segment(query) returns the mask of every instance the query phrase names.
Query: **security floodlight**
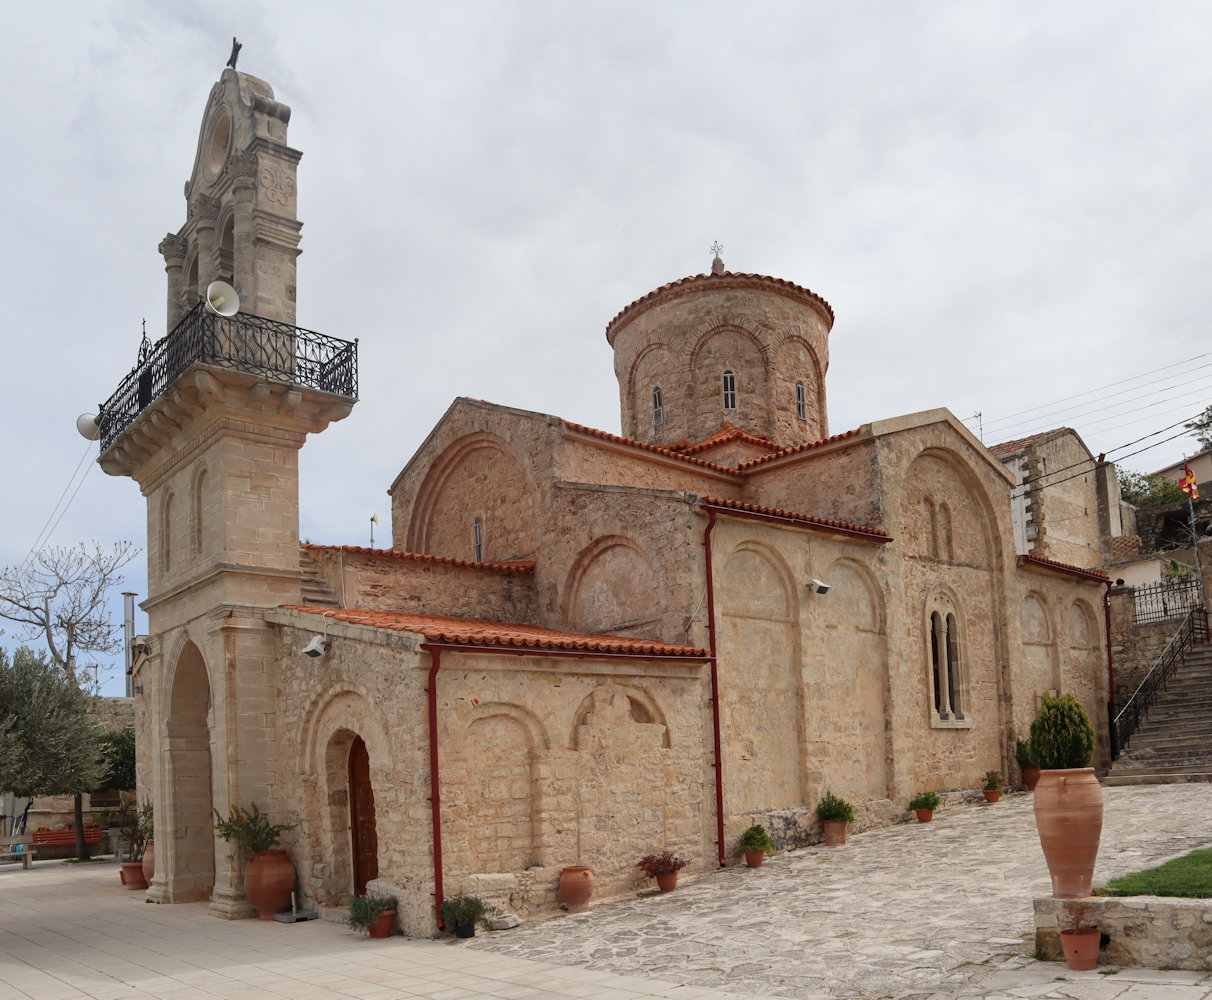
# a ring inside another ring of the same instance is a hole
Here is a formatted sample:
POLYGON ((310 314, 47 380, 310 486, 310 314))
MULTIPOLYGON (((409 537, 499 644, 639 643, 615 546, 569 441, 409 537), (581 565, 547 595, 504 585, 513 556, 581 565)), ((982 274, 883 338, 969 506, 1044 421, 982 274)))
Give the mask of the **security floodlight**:
POLYGON ((326 650, 327 641, 323 635, 316 635, 312 639, 301 651, 310 657, 317 658, 323 656, 326 650))
POLYGON ((809 588, 811 592, 820 595, 827 594, 832 586, 816 578, 812 578, 809 583, 809 588))

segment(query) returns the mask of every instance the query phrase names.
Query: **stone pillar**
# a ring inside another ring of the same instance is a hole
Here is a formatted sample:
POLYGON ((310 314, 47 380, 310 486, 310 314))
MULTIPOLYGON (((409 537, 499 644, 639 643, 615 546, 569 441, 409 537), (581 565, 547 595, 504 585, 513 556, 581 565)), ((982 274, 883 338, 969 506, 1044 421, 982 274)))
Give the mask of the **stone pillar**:
POLYGON ((233 284, 240 297, 242 311, 256 315, 263 315, 258 308, 256 255, 257 251, 254 221, 254 213, 256 198, 256 157, 251 153, 241 153, 233 157, 233 172, 235 176, 233 183, 234 218, 233 237, 234 256, 233 267, 233 284))
POLYGON ((220 206, 218 199, 199 194, 190 205, 190 216, 195 225, 197 244, 198 290, 199 296, 204 295, 207 286, 216 279, 215 258, 215 232, 220 206))
POLYGON ((167 276, 167 330, 171 331, 180 321, 186 311, 182 304, 183 300, 182 292, 183 270, 186 248, 186 241, 178 235, 169 233, 161 242, 158 248, 165 261, 165 268, 167 276))

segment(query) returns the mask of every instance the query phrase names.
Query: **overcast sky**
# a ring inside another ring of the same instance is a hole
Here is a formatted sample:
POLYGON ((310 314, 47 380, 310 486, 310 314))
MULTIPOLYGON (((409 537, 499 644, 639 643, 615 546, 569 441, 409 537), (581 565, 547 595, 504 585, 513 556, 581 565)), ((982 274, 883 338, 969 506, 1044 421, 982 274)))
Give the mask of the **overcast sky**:
MULTIPOLYGON (((390 539, 388 485, 453 399, 464 394, 619 431, 618 392, 603 328, 622 307, 663 283, 710 268, 709 244, 722 241, 727 269, 784 277, 824 296, 836 309, 828 384, 830 430, 945 405, 990 444, 1061 425, 1075 426, 1093 452, 1123 458, 1126 443, 1197 414, 1212 401, 1212 339, 1208 338, 1212 157, 1212 5, 1198 2, 705 2, 323 2, 44 2, 5 9, 10 85, 1 153, 5 368, 1 564, 24 560, 86 451, 73 420, 105 399, 134 364, 144 317, 153 341, 166 333, 161 237, 181 227, 204 104, 238 34, 241 70, 265 79, 292 110, 288 142, 300 151, 298 324, 360 343, 361 398, 350 417, 309 441, 302 453, 302 535, 314 542, 367 544, 369 516, 379 514, 376 543, 390 539)), ((133 480, 108 478, 94 463, 49 541, 145 541, 145 505, 133 480)), ((1160 468, 1196 450, 1188 434, 1123 462, 1139 472, 1160 468)), ((146 596, 142 557, 126 582, 146 596)))

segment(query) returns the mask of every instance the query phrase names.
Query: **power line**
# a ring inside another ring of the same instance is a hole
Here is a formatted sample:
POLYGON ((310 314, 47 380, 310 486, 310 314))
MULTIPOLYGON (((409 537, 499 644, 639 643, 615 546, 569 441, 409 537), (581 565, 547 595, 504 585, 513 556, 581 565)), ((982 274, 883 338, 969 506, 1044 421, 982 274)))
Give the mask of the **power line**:
POLYGON ((92 467, 90 462, 67 503, 59 513, 58 520, 54 517, 59 510, 64 498, 89 456, 93 446, 93 442, 89 441, 76 467, 51 510, 25 557, 19 565, 19 569, 24 567, 32 557, 50 537, 71 504, 92 467), (53 526, 50 522, 54 519, 53 526))

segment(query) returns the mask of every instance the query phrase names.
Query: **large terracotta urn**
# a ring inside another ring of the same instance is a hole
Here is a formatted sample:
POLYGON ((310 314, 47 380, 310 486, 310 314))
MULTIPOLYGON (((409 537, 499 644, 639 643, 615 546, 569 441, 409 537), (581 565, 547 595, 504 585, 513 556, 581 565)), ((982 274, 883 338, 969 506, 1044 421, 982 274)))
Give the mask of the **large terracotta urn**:
POLYGON ((149 885, 154 877, 155 865, 154 844, 154 840, 148 840, 143 856, 142 865, 144 876, 149 885))
POLYGON ((1092 767, 1042 770, 1034 795, 1034 810, 1041 843, 1052 881, 1054 898, 1076 898, 1090 895, 1093 874, 1102 827, 1103 803, 1101 788, 1092 767))
POLYGON ((284 912, 290 905, 290 897, 296 883, 295 869, 285 849, 252 852, 245 871, 244 880, 245 893, 251 905, 255 908, 260 919, 269 920, 276 913, 284 912))
POLYGON ((569 913, 580 913, 590 910, 589 903, 595 884, 593 873, 588 866, 577 865, 564 868, 560 876, 559 887, 569 913))

